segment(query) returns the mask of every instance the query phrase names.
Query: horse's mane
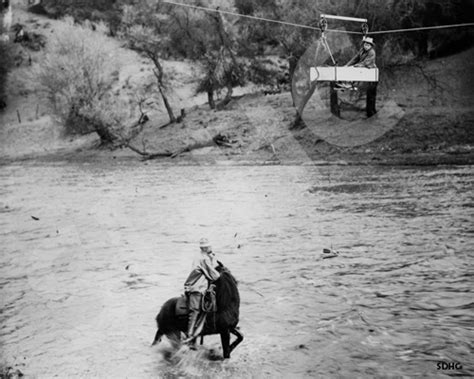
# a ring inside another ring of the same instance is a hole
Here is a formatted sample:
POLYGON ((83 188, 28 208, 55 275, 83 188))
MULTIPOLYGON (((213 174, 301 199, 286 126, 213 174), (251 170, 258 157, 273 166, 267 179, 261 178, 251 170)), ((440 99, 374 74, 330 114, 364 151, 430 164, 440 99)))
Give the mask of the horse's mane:
POLYGON ((226 267, 222 266, 217 268, 220 273, 220 278, 216 282, 216 297, 217 305, 218 309, 225 310, 231 307, 239 307, 240 303, 240 298, 237 286, 238 285, 237 281, 231 273, 226 267))

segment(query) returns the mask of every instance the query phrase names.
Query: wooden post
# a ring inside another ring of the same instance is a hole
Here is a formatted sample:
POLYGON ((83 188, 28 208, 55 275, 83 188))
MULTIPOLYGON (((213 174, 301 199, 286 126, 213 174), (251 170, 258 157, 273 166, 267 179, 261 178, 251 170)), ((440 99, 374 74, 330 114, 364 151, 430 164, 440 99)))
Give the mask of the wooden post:
POLYGON ((369 117, 373 116, 376 112, 376 104, 377 86, 377 82, 373 82, 368 85, 366 93, 366 111, 367 117, 369 117))
POLYGON ((338 117, 340 117, 340 108, 338 102, 338 94, 334 87, 335 86, 335 82, 330 82, 330 107, 331 113, 332 113, 338 117))

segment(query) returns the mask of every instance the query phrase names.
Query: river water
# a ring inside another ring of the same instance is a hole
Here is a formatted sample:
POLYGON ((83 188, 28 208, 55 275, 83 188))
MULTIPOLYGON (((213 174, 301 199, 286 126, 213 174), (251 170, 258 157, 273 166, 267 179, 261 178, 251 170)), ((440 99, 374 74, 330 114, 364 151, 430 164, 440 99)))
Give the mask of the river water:
POLYGON ((409 168, 332 166, 167 166, 157 162, 115 161, 108 163, 34 162, 10 163, 0 167, 0 223, 1 365, 17 368, 27 377, 49 378, 54 377, 144 378, 157 377, 258 378, 367 377, 439 377, 474 374, 473 263, 473 196, 474 172, 472 167, 409 168), (246 338, 226 362, 211 360, 211 349, 221 354, 218 336, 207 337, 198 351, 180 350, 170 356, 171 346, 166 339, 156 347, 149 347, 155 332, 154 317, 166 299, 180 294, 200 237, 211 239, 219 259, 229 267, 238 280, 241 297, 241 330, 246 338), (333 259, 321 259, 322 248, 336 248, 341 254, 333 259), (457 370, 438 370, 438 361, 459 363, 457 370))

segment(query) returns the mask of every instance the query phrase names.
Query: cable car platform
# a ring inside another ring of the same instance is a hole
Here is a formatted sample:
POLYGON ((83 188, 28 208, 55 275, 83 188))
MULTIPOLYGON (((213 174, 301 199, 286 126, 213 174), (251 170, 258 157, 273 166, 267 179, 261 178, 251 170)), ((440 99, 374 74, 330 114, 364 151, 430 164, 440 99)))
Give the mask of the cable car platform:
POLYGON ((310 81, 346 81, 369 82, 379 82, 379 72, 378 68, 371 68, 348 66, 336 67, 338 66, 329 66, 325 67, 310 67, 310 81))

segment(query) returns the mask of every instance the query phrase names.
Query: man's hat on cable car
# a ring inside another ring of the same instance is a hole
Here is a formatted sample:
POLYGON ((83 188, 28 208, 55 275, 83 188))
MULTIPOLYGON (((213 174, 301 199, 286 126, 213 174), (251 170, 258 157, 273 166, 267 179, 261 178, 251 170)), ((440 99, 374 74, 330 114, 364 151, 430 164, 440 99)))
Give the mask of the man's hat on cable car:
POLYGON ((373 38, 369 37, 364 37, 362 41, 362 44, 367 43, 373 45, 371 46, 375 46, 375 44, 373 40, 373 38))

